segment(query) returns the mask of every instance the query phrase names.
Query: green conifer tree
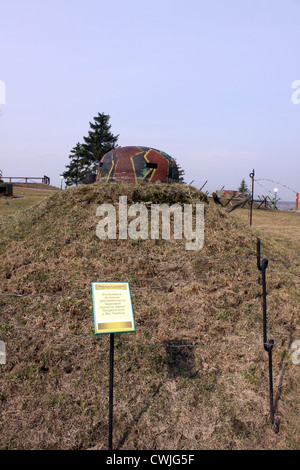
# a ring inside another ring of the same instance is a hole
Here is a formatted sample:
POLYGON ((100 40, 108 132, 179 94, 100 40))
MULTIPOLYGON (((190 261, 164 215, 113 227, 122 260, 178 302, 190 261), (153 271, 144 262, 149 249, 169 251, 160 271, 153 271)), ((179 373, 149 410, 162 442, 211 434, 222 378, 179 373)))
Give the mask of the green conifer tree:
POLYGON ((248 187, 244 179, 243 178, 238 189, 238 192, 244 194, 242 195, 246 196, 250 194, 249 191, 248 187))
POLYGON ((185 184, 184 178, 185 176, 185 172, 183 168, 182 169, 178 163, 175 164, 177 164, 179 179, 179 183, 184 184, 185 184))
POLYGON ((90 130, 87 137, 84 137, 84 141, 83 148, 85 156, 85 164, 89 165, 91 171, 97 171, 98 164, 102 157, 108 152, 113 149, 117 147, 117 142, 119 135, 115 136, 110 131, 111 126, 109 123, 110 116, 103 113, 98 113, 98 116, 94 117, 94 123, 90 122, 90 130))
POLYGON ((66 166, 67 169, 62 175, 64 178, 66 186, 78 185, 82 180, 87 173, 88 173, 89 169, 85 162, 85 157, 82 144, 78 143, 71 151, 69 157, 71 161, 69 165, 66 166))
POLYGON ((71 150, 69 158, 71 159, 70 164, 66 166, 66 170, 63 174, 66 186, 79 185, 89 173, 96 173, 100 159, 108 152, 117 146, 117 142, 119 135, 115 136, 111 133, 110 129, 111 127, 109 123, 110 116, 103 113, 98 113, 98 116, 94 117, 94 122, 90 122, 90 130, 87 137, 83 137, 84 143, 79 143, 71 150))

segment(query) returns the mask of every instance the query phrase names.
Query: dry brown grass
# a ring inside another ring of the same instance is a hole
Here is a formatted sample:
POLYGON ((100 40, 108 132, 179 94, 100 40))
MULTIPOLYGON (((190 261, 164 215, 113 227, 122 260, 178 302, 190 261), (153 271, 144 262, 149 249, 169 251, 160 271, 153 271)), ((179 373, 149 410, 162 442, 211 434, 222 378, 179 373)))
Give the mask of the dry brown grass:
MULTIPOLYGON (((252 229, 240 219, 246 214, 241 211, 230 214, 210 203, 205 206, 205 247, 198 253, 185 251, 184 241, 126 240, 100 241, 95 234, 97 206, 103 202, 117 202, 119 194, 127 195, 129 203, 138 201, 199 202, 203 196, 193 188, 176 185, 126 185, 106 184, 80 187, 56 193, 45 199, 31 211, 2 219, 1 256, 1 292, 7 294, 0 297, 1 324, 0 339, 7 344, 7 363, 1 366, 0 407, 2 426, 0 449, 106 449, 108 426, 108 336, 94 336, 91 291, 91 281, 121 281, 130 283, 137 333, 116 335, 115 374, 114 447, 122 449, 299 449, 299 366, 291 363, 291 341, 299 338, 299 264, 299 257, 288 265, 299 249, 299 243, 288 245, 272 235, 268 222, 259 228, 257 215, 252 229), (280 418, 280 431, 276 434, 269 421, 268 372, 267 356, 262 343, 262 316, 260 275, 256 268, 255 247, 257 234, 261 239, 264 253, 271 259, 268 274, 269 338, 274 338, 274 383, 276 398, 276 417, 280 418)), ((283 224, 294 224, 297 231, 299 219, 291 218, 283 224)))
MULTIPOLYGON (((267 240, 273 241, 278 244, 278 249, 285 250, 287 256, 292 255, 296 249, 299 253, 300 249, 300 214, 295 212, 289 211, 263 210, 253 210, 253 227, 264 234, 267 240)), ((247 212, 247 210, 238 210, 237 213, 240 218, 247 223, 249 219, 247 212)))

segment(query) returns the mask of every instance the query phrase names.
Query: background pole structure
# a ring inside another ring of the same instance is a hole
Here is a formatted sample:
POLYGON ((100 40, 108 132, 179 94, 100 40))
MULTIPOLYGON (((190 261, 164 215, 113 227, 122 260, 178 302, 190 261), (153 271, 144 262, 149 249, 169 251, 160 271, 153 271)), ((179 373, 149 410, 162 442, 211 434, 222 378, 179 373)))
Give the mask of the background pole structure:
POLYGON ((113 425, 113 389, 114 367, 114 333, 110 333, 110 367, 109 388, 109 440, 108 444, 109 446, 109 450, 112 450, 113 425))
POLYGON ((297 193, 296 196, 296 211, 299 211, 299 193, 297 193))
POLYGON ((274 209, 277 209, 276 203, 277 201, 277 194, 279 190, 277 189, 279 188, 274 188, 274 190, 273 190, 275 194, 274 205, 274 209))
POLYGON ((254 192, 254 179, 255 171, 253 168, 253 172, 249 175, 252 180, 252 191, 250 205, 250 226, 252 226, 252 216, 253 208, 254 192))

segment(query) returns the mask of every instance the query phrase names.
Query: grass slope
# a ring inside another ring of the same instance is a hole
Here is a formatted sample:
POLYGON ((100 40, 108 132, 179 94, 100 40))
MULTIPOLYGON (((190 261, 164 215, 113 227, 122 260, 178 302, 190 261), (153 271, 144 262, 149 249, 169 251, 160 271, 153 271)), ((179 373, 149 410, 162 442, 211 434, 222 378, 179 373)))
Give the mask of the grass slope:
POLYGON ((13 197, 8 197, 0 196, 0 220, 4 217, 15 214, 15 213, 29 208, 38 203, 50 194, 51 192, 58 191, 58 188, 50 185, 41 184, 37 183, 13 183, 13 197))
MULTIPOLYGON (((94 335, 91 287, 93 281, 121 281, 130 283, 137 333, 116 335, 115 366, 114 449, 299 449, 299 366, 292 363, 291 343, 299 337, 299 258, 294 259, 300 244, 288 245, 272 234, 249 227, 240 219, 247 213, 241 211, 228 214, 221 207, 205 202, 205 246, 200 252, 185 251, 185 240, 99 240, 96 236, 96 207, 103 202, 118 203, 119 195, 126 195, 130 204, 136 202, 198 203, 204 195, 191 186, 154 184, 148 185, 105 184, 83 186, 53 193, 30 209, 2 217, 0 246, 1 254, 0 339, 6 343, 7 360, 0 370, 0 412, 2 427, 0 449, 106 449, 108 432, 108 393, 109 337, 94 335), (273 359, 276 418, 280 418, 280 432, 276 434, 269 420, 268 368, 267 356, 262 343, 262 318, 261 277, 256 267, 255 248, 258 234, 261 238, 264 255, 270 258, 268 273, 268 337, 275 339, 273 359)), ((288 223, 299 223, 296 218, 288 223)))

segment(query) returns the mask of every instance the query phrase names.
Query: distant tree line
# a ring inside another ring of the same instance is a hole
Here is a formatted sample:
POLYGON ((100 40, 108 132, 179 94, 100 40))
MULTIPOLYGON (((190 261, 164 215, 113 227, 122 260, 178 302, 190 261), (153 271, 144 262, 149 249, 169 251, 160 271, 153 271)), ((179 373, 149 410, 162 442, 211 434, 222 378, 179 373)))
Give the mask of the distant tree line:
MULTIPOLYGON (((69 157, 70 161, 69 165, 66 165, 66 170, 62 173, 66 186, 78 185, 78 184, 94 182, 88 178, 91 173, 97 173, 98 166, 100 161, 105 154, 111 150, 118 147, 117 142, 120 135, 114 135, 111 131, 110 116, 103 113, 98 113, 98 115, 93 118, 93 122, 89 122, 90 128, 87 136, 83 138, 83 143, 78 142, 70 152, 69 157)), ((184 170, 177 165, 179 172, 179 180, 182 184, 184 181, 184 170)))

